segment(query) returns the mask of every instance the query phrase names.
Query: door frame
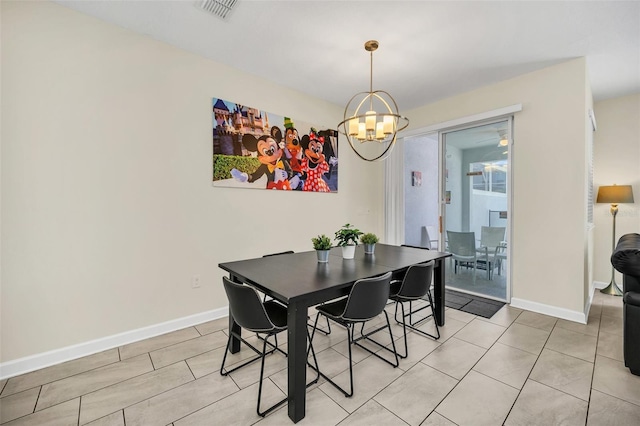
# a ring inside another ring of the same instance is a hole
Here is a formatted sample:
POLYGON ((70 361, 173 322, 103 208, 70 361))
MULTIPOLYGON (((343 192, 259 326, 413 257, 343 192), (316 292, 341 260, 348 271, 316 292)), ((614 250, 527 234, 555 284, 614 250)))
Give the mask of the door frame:
MULTIPOLYGON (((500 108, 458 118, 402 132, 399 145, 384 163, 385 186, 384 203, 385 217, 384 221, 385 233, 385 242, 392 244, 401 244, 404 240, 404 153, 403 147, 403 138, 445 131, 463 125, 473 125, 486 120, 510 119, 511 135, 509 154, 509 163, 513 163, 515 145, 513 135, 514 123, 513 118, 515 113, 522 111, 522 104, 514 104, 500 108)), ((507 304, 511 299, 511 266, 513 233, 511 227, 510 213, 508 213, 507 284, 507 304)), ((508 211, 512 213, 513 197, 513 173, 509 173, 508 179, 509 191, 508 211)), ((442 225, 440 225, 439 244, 442 251, 442 225)), ((444 173, 439 173, 439 188, 442 188, 442 181, 444 173)), ((439 144, 439 157, 443 159, 441 144, 439 144)), ((442 203, 442 194, 439 195, 442 203)))
MULTIPOLYGON (((438 249, 444 252, 444 231, 446 228, 446 199, 445 195, 446 187, 446 163, 445 134, 453 132, 505 121, 507 122, 507 133, 509 142, 507 153, 507 224, 506 229, 507 255, 506 270, 505 274, 506 278, 506 292, 505 299, 507 303, 510 303, 511 297, 511 246, 512 226, 513 186, 512 182, 513 176, 512 170, 513 138, 513 122, 514 118, 512 114, 504 116, 467 123, 448 128, 442 129, 438 132, 440 169, 439 178, 439 204, 440 208, 439 217, 439 228, 438 249)), ((493 297, 482 294, 477 294, 478 296, 493 299, 493 297)))

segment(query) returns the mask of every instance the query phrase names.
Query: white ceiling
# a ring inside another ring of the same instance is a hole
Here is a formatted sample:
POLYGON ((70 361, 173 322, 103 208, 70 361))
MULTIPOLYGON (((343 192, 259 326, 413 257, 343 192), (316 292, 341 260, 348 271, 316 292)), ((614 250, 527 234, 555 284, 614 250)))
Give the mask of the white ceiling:
POLYGON ((77 1, 55 0, 60 4, 275 82, 343 107, 356 92, 369 90, 369 53, 362 48, 366 40, 377 39, 381 46, 374 54, 373 88, 388 91, 396 100, 401 111, 409 109, 577 57, 586 57, 594 98, 599 100, 640 92, 640 1, 494 1, 290 1, 240 0, 225 21, 198 9, 198 0, 162 1, 77 1))

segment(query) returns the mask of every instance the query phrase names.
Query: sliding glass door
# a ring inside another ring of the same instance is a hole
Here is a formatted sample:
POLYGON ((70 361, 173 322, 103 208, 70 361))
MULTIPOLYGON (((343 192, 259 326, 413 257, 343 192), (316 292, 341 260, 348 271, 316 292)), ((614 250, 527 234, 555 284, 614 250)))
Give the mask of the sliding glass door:
POLYGON ((500 300, 508 300, 508 272, 509 175, 511 136, 511 119, 498 121, 441 132, 440 137, 443 154, 441 188, 441 213, 443 218, 442 249, 454 255, 447 270, 446 284, 449 288, 500 300))

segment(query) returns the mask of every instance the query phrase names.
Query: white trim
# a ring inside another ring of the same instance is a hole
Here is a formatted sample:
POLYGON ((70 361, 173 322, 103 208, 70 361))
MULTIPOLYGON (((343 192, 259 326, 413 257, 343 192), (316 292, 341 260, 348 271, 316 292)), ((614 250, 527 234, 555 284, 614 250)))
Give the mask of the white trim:
POLYGON ((0 364, 0 379, 4 379, 82 357, 156 336, 181 329, 228 316, 228 307, 212 310, 141 328, 94 340, 10 361, 0 364))
POLYGON ((593 300, 593 296, 595 291, 595 287, 594 289, 593 287, 589 293, 589 296, 585 304, 584 309, 584 317, 588 319, 589 314, 591 305, 593 300))
POLYGON ((610 284, 608 283, 598 281, 594 281, 593 284, 594 289, 603 289, 605 288, 610 284))
POLYGON ((597 125, 596 120, 595 113, 591 108, 590 110, 589 108, 588 113, 592 126, 593 132, 597 131, 597 125))
POLYGON ((397 142, 394 150, 386 160, 384 164, 384 183, 385 187, 384 196, 384 209, 385 213, 384 232, 384 242, 388 244, 399 245, 404 243, 404 225, 405 227, 404 215, 404 139, 397 142))
POLYGON ((511 306, 518 308, 543 314, 583 324, 587 324, 587 315, 583 312, 581 312, 544 304, 514 297, 511 300, 511 306))
POLYGON ((522 104, 515 104, 509 106, 481 113, 455 119, 439 123, 405 132, 399 133, 403 138, 420 135, 427 133, 432 133, 459 126, 466 125, 476 122, 492 119, 504 116, 508 116, 518 112, 522 111, 522 104))

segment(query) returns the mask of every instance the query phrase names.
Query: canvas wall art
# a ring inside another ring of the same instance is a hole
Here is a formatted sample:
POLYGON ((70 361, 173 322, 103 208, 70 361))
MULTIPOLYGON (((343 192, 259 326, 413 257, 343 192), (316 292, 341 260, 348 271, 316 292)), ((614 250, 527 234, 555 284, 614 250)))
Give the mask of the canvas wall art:
POLYGON ((225 187, 286 190, 312 192, 338 192, 338 134, 336 130, 320 127, 316 124, 304 122, 290 117, 281 116, 254 108, 213 97, 212 102, 213 128, 213 186, 225 187))

